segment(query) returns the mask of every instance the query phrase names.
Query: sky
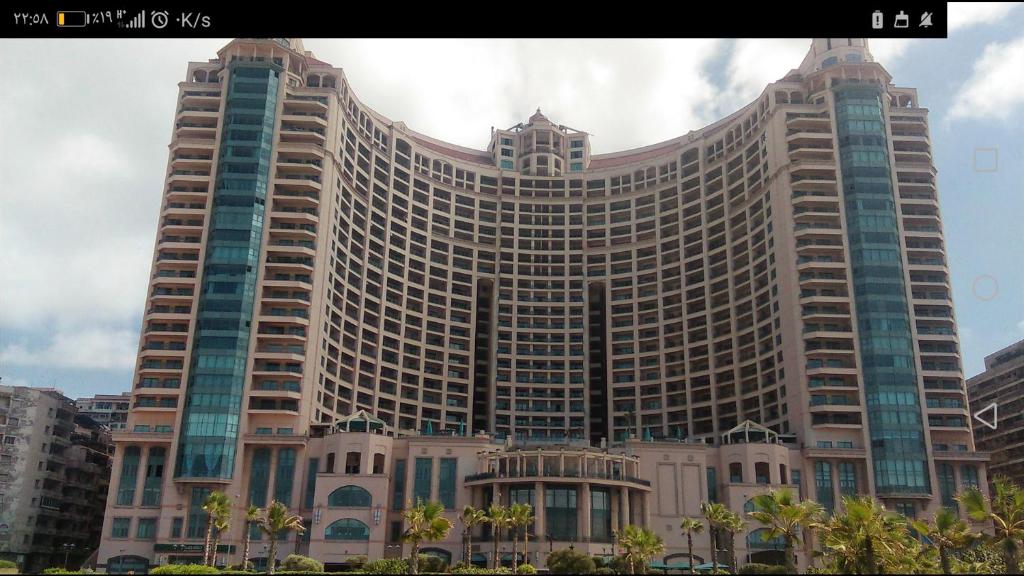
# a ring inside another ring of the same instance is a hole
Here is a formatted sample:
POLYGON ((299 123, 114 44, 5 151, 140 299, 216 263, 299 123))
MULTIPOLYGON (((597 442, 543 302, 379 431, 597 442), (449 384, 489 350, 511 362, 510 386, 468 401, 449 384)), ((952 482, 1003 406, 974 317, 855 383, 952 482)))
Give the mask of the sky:
MULTIPOLYGON (((184 80, 187 62, 212 59, 228 39, 152 40, 0 40, 0 194, 0 374, 3 384, 56 387, 73 397, 130 391, 179 82, 184 80)), ((411 129, 462 146, 485 149, 492 126, 504 129, 525 120, 539 106, 552 121, 590 133, 595 154, 658 143, 714 122, 758 97, 766 85, 798 66, 810 44, 810 38, 769 40, 303 40, 319 59, 343 68, 359 100, 394 121, 404 121, 411 129)), ((950 38, 931 40, 870 40, 872 54, 893 76, 895 85, 918 88, 920 103, 928 109, 965 375, 981 372, 984 356, 1024 338, 1024 8, 1020 3, 949 4, 950 38)))

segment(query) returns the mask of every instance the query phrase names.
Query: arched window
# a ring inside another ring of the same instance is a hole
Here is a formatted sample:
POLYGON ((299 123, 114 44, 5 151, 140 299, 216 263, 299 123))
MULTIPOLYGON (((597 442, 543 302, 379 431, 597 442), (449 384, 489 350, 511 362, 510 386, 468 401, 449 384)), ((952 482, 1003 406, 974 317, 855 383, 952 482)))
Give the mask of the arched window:
POLYGON ((331 493, 328 498, 328 506, 333 507, 365 507, 367 508, 371 506, 371 496, 369 492, 361 487, 353 485, 349 485, 338 488, 331 493))
POLYGON ((765 537, 768 532, 767 528, 760 528, 750 532, 747 536, 747 545, 750 550, 785 550, 785 541, 783 537, 779 536, 766 540, 765 537))
POLYGON ((452 559, 452 555, 450 551, 439 548, 428 547, 420 550, 420 555, 433 556, 439 558, 446 564, 450 564, 452 559))
POLYGON ((147 559, 141 556, 129 555, 111 557, 107 563, 107 573, 114 574, 139 573, 143 573, 147 571, 149 567, 149 563, 147 559))
POLYGON ((745 503, 743 508, 744 514, 755 511, 759 509, 754 500, 749 498, 745 503))
POLYGON ((331 540, 364 541, 369 540, 369 529, 367 525, 358 520, 350 518, 346 518, 335 521, 328 526, 325 531, 325 540, 331 540))

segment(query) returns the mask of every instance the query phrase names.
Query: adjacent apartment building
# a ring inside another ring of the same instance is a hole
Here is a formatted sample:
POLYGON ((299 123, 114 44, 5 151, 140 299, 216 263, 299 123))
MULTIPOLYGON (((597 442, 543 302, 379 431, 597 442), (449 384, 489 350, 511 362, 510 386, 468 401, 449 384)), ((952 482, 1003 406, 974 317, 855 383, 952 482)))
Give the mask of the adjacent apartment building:
MULTIPOLYGON (((741 513, 758 492, 785 485, 833 510, 845 494, 873 494, 910 517, 929 514, 966 486, 987 486, 986 455, 975 451, 961 365, 927 118, 914 89, 897 87, 862 39, 815 39, 804 61, 732 115, 671 140, 617 153, 592 154, 590 136, 536 113, 516 126, 492 131, 485 150, 445 143, 384 117, 357 98, 342 70, 315 58, 297 39, 234 39, 207 62, 190 63, 179 92, 127 428, 115 433, 117 452, 99 562, 112 572, 199 559, 206 526, 201 502, 212 489, 236 498, 236 520, 247 505, 280 500, 307 520, 306 536, 291 535, 279 553, 307 552, 331 565, 354 555, 399 555, 404 503, 423 497, 443 501, 453 519, 463 505, 531 501, 538 513, 526 555, 540 565, 550 550, 572 546, 597 554, 614 554, 613 531, 628 523, 645 523, 665 538, 667 563, 686 554, 678 516, 697 514, 700 500, 722 500, 741 513)), ((781 542, 765 542, 752 525, 733 544, 739 562, 779 560, 781 542)), ((237 564, 245 529, 237 520, 222 540, 221 559, 237 564)), ((461 525, 427 552, 457 561, 461 554, 461 525)), ((483 532, 473 545, 476 562, 494 551, 483 532)), ((255 541, 250 559, 266 563, 266 541, 255 541)), ((697 542, 698 560, 710 560, 707 542, 697 542)))
POLYGON ((131 398, 131 392, 126 392, 118 395, 104 394, 98 394, 88 398, 79 398, 75 402, 79 414, 85 415, 112 430, 123 430, 126 424, 131 398))
POLYGON ((56 390, 0 385, 0 558, 16 562, 24 573, 37 573, 48 567, 79 566, 97 550, 106 506, 113 445, 108 431, 90 419, 76 414, 74 403, 56 390))
POLYGON ((991 452, 991 461, 988 466, 990 478, 1000 475, 1005 476, 1019 484, 1024 484, 1024 339, 990 355, 985 358, 985 371, 969 379, 967 385, 970 405, 975 412, 995 403, 997 407, 994 413, 986 413, 986 418, 994 414, 998 416, 995 430, 982 424, 975 424, 974 435, 978 449, 991 452))

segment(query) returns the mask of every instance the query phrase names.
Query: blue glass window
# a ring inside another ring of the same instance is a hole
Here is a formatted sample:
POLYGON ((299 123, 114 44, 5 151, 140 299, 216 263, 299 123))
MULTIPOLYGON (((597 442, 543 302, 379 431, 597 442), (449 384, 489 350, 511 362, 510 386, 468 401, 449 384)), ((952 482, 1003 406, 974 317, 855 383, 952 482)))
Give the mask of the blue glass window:
POLYGON ((353 485, 347 485, 339 488, 333 491, 328 498, 328 506, 335 507, 371 507, 371 496, 369 492, 361 487, 353 485))
POLYGON ((325 531, 325 540, 339 540, 352 541, 369 540, 369 529, 367 525, 356 519, 347 518, 338 520, 330 524, 325 531))

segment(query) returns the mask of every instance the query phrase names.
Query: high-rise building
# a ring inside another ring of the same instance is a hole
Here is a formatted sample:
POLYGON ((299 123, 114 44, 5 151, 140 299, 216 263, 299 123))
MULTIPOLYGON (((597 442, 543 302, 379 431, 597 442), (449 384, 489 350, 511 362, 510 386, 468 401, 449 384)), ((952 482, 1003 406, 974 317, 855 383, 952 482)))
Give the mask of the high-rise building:
MULTIPOLYGON (((980 424, 974 425, 974 436, 978 449, 991 452, 991 459, 988 469, 990 479, 1002 475, 1024 486, 1024 413, 1024 340, 989 355, 985 359, 985 371, 970 378, 966 383, 972 411, 980 411, 994 403, 997 407, 992 411, 988 411, 983 415, 995 428, 980 424)), ((956 450, 964 450, 967 446, 959 445, 952 448, 956 450)))
MULTIPOLYGON (((281 547, 339 564, 348 556, 398 554, 403 503, 420 498, 439 499, 453 511, 468 503, 528 501, 538 509, 528 557, 538 563, 555 544, 610 554, 612 530, 632 522, 650 525, 667 540, 666 563, 686 552, 677 517, 697 514, 700 500, 720 500, 741 512, 765 486, 787 486, 834 509, 844 494, 872 494, 911 517, 935 510, 965 485, 986 484, 984 457, 973 450, 927 122, 914 89, 896 87, 861 39, 817 39, 801 64, 743 108, 716 123, 668 141, 624 152, 593 154, 589 134, 553 122, 540 112, 506 130, 493 130, 485 151, 449 144, 387 119, 357 99, 342 70, 316 59, 297 39, 234 39, 210 61, 190 64, 179 95, 128 427, 117 435, 117 459, 100 560, 111 571, 197 559, 206 530, 201 501, 216 488, 236 498, 236 519, 247 504, 280 500, 307 519, 308 534, 281 547)), ((751 530, 731 546, 740 562, 779 556, 780 545, 751 530)), ((224 535, 220 558, 237 564, 244 529, 239 521, 224 535)), ((429 552, 458 560, 462 544, 458 530, 429 552)), ((250 556, 265 563, 265 542, 255 542, 250 556)), ((491 540, 478 537, 475 554, 488 555, 491 540)))
POLYGON ((108 490, 113 446, 109 432, 91 419, 77 414, 74 403, 56 390, 0 385, 0 559, 13 561, 26 573, 38 573, 48 567, 77 567, 98 549, 108 490))
POLYGON ((131 392, 126 392, 119 395, 103 394, 98 394, 88 398, 80 398, 75 401, 78 413, 89 417, 112 430, 123 430, 127 421, 131 396, 131 392))

